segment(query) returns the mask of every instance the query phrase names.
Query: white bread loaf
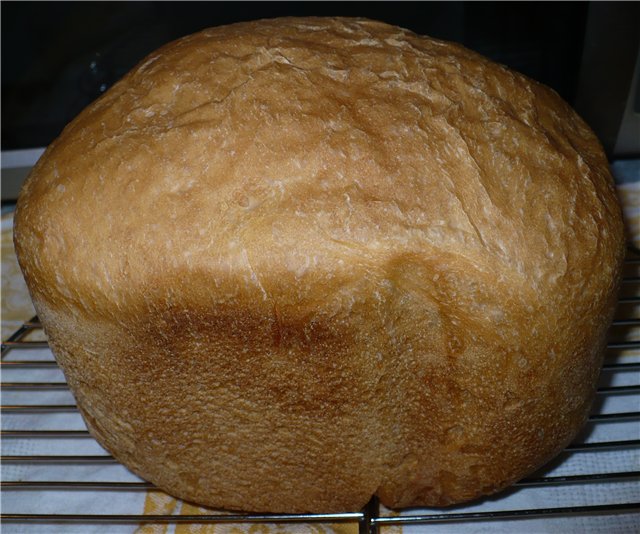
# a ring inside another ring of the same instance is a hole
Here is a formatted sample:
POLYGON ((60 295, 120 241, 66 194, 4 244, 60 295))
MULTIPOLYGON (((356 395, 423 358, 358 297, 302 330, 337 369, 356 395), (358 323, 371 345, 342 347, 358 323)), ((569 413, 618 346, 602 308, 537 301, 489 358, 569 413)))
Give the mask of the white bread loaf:
POLYGON ((91 434, 124 465, 173 495, 205 505, 255 511, 336 511, 361 507, 375 493, 386 506, 449 505, 495 492, 532 472, 559 452, 585 423, 594 391, 616 295, 623 252, 622 219, 603 150, 589 128, 553 91, 455 44, 418 36, 399 28, 363 19, 272 19, 215 28, 175 41, 152 54, 77 117, 37 163, 22 191, 15 220, 15 246, 36 308, 91 434))

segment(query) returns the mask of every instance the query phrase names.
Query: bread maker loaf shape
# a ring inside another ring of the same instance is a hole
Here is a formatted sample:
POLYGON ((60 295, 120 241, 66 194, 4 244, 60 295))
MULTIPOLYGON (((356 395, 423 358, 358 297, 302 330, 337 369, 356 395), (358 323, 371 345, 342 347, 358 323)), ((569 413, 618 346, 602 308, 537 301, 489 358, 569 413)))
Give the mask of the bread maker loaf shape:
POLYGON ((37 311, 91 434, 126 467, 171 494, 207 506, 270 512, 326 512, 358 509, 375 494, 388 507, 451 505, 499 491, 540 467, 566 446, 586 420, 594 393, 616 295, 623 253, 622 219, 604 152, 590 129, 554 91, 462 47, 371 20, 340 18, 284 18, 212 28, 178 40, 155 51, 79 115, 46 150, 23 187, 15 218, 15 245, 37 311))

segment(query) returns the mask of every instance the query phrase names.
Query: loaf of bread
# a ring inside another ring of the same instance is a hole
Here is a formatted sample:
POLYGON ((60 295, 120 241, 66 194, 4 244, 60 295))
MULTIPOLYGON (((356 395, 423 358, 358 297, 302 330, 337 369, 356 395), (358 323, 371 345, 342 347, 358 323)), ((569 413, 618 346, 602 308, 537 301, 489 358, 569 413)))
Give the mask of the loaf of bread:
POLYGON ((555 92, 455 44, 418 36, 404 29, 362 19, 290 18, 251 22, 209 29, 167 45, 149 56, 70 124, 36 164, 20 195, 15 222, 15 245, 37 311, 91 434, 125 466, 171 494, 203 505, 253 511, 293 512, 357 510, 375 494, 389 507, 450 505, 499 491, 541 466, 565 447, 584 423, 590 409, 616 295, 624 248, 621 215, 602 148, 588 127, 555 92))

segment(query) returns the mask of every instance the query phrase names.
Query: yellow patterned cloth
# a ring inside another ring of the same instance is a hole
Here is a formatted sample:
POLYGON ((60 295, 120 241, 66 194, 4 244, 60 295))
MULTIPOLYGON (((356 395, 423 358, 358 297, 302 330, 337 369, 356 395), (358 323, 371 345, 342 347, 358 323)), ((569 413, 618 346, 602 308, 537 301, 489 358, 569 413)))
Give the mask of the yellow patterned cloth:
POLYGON ((13 211, 2 214, 1 256, 2 260, 1 270, 2 294, 2 308, 1 334, 4 342, 22 323, 35 315, 33 307, 23 278, 16 260, 12 237, 13 231, 13 211))
MULTIPOLYGON (((168 534, 169 532, 177 534, 314 534, 357 534, 359 525, 355 522, 346 522, 344 523, 303 523, 299 524, 285 523, 245 523, 211 524, 176 524, 175 526, 158 524, 139 526, 134 534, 168 534)), ((169 496, 159 491, 149 491, 146 496, 143 514, 200 515, 204 514, 221 513, 184 502, 169 496)), ((401 534, 401 526, 391 526, 384 529, 387 534, 401 534)))

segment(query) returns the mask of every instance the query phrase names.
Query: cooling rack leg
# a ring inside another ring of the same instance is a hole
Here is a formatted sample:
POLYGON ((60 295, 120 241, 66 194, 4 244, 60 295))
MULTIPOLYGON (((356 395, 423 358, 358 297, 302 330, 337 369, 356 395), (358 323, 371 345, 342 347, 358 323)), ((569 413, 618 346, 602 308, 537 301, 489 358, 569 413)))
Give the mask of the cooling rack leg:
POLYGON ((10 343, 21 340, 32 328, 31 324, 38 322, 38 317, 34 317, 27 323, 25 323, 17 330, 6 340, 8 343, 2 342, 1 353, 1 357, 4 357, 11 349, 10 343))
POLYGON ((373 496, 369 503, 365 507, 363 511, 363 516, 359 523, 359 534, 378 534, 378 526, 375 520, 379 515, 379 501, 377 496, 373 496))

